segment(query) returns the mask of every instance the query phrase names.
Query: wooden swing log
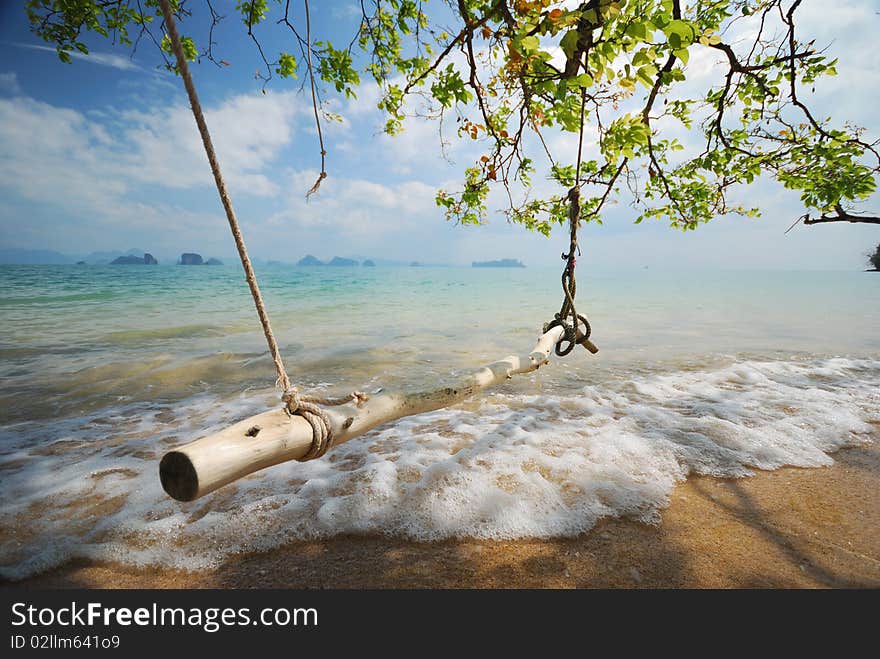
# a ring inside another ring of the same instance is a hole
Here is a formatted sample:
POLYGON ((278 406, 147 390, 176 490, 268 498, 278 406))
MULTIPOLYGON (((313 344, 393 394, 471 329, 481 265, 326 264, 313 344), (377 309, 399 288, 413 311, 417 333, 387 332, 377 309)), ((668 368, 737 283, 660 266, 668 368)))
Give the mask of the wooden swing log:
MULTIPOLYGON (((160 462, 160 479, 163 487, 170 496, 181 501, 192 501, 256 471, 284 462, 304 458, 312 445, 312 428, 305 419, 297 415, 290 416, 285 409, 279 408, 247 418, 223 430, 191 442, 165 454, 160 462)), ((458 384, 427 392, 382 394, 373 396, 359 407, 351 404, 325 408, 330 418, 335 446, 346 442, 382 424, 404 417, 440 409, 457 403, 480 391, 510 379, 513 375, 531 372, 545 364, 564 331, 560 325, 541 335, 532 351, 525 355, 512 355, 484 367, 466 377, 458 384)))

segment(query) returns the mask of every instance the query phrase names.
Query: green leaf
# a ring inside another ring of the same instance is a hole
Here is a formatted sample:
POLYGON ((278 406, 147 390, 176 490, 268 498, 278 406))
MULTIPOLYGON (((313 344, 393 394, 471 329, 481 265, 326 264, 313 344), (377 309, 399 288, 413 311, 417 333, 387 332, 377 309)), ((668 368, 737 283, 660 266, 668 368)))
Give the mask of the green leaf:
POLYGON ((591 87, 594 83, 594 79, 591 75, 587 73, 583 73, 574 78, 573 81, 578 86, 582 88, 587 88, 591 87))
POLYGON ((632 62, 633 66, 641 66, 651 61, 647 54, 646 50, 639 50, 634 56, 632 62))
POLYGON ((282 52, 279 56, 278 65, 276 69, 276 73, 283 77, 296 78, 297 59, 291 54, 282 52))
POLYGON ((538 50, 540 43, 538 37, 534 36, 529 36, 521 39, 520 44, 524 52, 533 52, 538 50))
POLYGON ((637 79, 645 85, 649 89, 653 87, 654 83, 654 77, 658 72, 657 67, 651 64, 649 64, 639 68, 636 75, 637 79))
POLYGON ((571 57, 575 52, 579 38, 578 30, 574 29, 567 32, 560 41, 560 46, 567 57, 571 57))
POLYGON ((673 45, 673 35, 677 35, 680 44, 688 45, 693 42, 696 36, 696 32, 690 23, 677 19, 671 21, 663 30, 669 40, 670 45, 673 45))
POLYGON ((198 51, 194 42, 192 38, 188 37, 181 37, 181 44, 184 54, 185 58, 189 61, 194 61, 198 55, 198 51))
POLYGON ((636 39, 644 41, 648 36, 648 31, 645 24, 637 21, 627 26, 625 34, 636 39))

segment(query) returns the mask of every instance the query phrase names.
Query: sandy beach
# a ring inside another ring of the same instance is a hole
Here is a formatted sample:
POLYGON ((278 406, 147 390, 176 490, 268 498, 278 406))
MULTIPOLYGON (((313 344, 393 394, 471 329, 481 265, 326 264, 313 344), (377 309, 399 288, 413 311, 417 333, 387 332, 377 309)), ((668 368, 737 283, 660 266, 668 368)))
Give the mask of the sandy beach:
POLYGON ((658 526, 618 519, 603 521, 591 531, 574 538, 495 542, 464 540, 433 543, 415 543, 392 538, 345 536, 323 541, 294 543, 269 552, 234 556, 218 569, 199 572, 134 568, 120 564, 75 561, 50 572, 4 586, 31 588, 612 588, 767 588, 880 587, 880 446, 872 445, 838 451, 832 467, 815 469, 785 468, 741 479, 692 477, 675 488, 658 526))

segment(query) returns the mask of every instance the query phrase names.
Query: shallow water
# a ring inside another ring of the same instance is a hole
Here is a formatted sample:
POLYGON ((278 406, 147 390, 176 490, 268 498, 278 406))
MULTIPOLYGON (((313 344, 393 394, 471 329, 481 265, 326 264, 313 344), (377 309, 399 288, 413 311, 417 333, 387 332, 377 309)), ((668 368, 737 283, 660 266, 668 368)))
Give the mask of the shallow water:
MULTIPOLYGON (((166 449, 275 404, 274 376, 241 271, 238 267, 154 267, 0 266, 0 529, 0 575, 18 578, 78 556, 145 564, 208 568, 232 552, 276 546, 289 540, 353 532, 384 533, 426 540, 458 536, 504 538, 572 535, 589 529, 604 515, 656 521, 674 484, 692 472, 743 477, 755 469, 831 464, 834 449, 870 441, 880 424, 880 277, 867 273, 655 273, 580 273, 577 309, 590 315, 600 353, 593 358, 583 350, 464 405, 400 421, 337 448, 322 461, 279 465, 188 505, 166 498, 156 476, 158 460, 166 449)), ((557 270, 437 268, 301 268, 272 266, 257 272, 292 379, 309 387, 338 390, 429 387, 504 354, 527 350, 561 299, 557 270)))

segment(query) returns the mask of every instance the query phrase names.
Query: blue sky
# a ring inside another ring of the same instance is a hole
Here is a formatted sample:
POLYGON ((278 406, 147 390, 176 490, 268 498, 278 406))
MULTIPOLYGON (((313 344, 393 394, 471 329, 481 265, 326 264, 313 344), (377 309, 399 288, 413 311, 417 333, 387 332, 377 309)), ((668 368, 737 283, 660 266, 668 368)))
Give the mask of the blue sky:
MULTIPOLYGON (((235 253, 179 79, 156 68, 159 59, 154 45, 144 41, 136 52, 92 39, 93 54, 65 66, 29 32, 25 12, 13 2, 0 5, 0 247, 45 248, 73 254, 139 247, 167 259, 186 250, 224 257, 235 253)), ((194 75, 251 253, 260 258, 293 261, 310 252, 322 258, 340 255, 466 264, 475 259, 516 257, 531 265, 556 265, 566 240, 562 230, 549 240, 506 223, 502 215, 493 215, 488 226, 464 228, 447 223, 433 201, 435 189, 455 184, 474 155, 466 145, 449 149, 452 164, 442 157, 436 123, 410 119, 403 135, 391 139, 381 133, 382 118, 375 109, 376 91, 366 86, 356 102, 333 101, 330 109, 344 115, 343 124, 325 124, 329 177, 319 194, 306 203, 305 194, 318 173, 319 159, 310 101, 298 83, 273 79, 264 95, 254 74, 262 62, 237 20, 231 14, 216 31, 217 55, 231 63, 221 70, 206 62, 195 67, 194 75)), ((852 225, 799 227, 787 235, 782 233, 802 211, 796 195, 763 180, 738 195, 764 211, 762 219, 722 218, 685 235, 660 223, 632 225, 633 213, 622 203, 609 212, 604 225, 586 227, 582 241, 587 261, 597 267, 852 269, 864 267, 864 254, 880 241, 880 227, 852 225)), ((821 82, 812 101, 820 113, 866 126, 870 137, 880 136, 880 49, 875 48, 880 19, 876 2, 852 0, 833 4, 807 0, 800 11, 800 36, 813 36, 840 60, 838 77, 821 82)), ((340 41, 355 28, 354 2, 314 2, 313 32, 340 41)), ((710 57, 692 56, 688 70, 696 85, 718 73, 710 57)), ((269 53, 294 48, 283 33, 268 29, 261 36, 269 53)), ((205 17, 197 14, 181 28, 198 39, 206 29, 205 17)), ((232 14, 231 1, 214 3, 221 13, 232 14)), ((880 200, 873 198, 863 210, 880 213, 880 200)))

